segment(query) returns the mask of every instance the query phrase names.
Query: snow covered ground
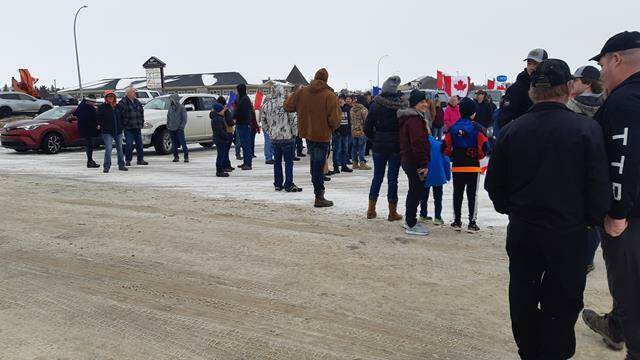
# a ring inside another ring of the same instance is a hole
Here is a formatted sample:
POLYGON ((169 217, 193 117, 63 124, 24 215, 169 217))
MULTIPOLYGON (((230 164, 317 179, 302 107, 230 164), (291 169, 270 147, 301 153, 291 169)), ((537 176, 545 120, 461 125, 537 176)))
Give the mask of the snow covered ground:
MULTIPOLYGON (((161 191, 165 189, 179 190, 202 196, 217 198, 234 198, 286 204, 307 205, 311 206, 313 201, 313 190, 309 174, 309 162, 307 157, 296 163, 294 170, 294 182, 305 190, 300 193, 275 192, 273 188, 273 171, 271 166, 264 163, 262 144, 262 135, 257 135, 256 153, 257 157, 254 161, 253 171, 234 171, 229 178, 216 178, 214 167, 216 150, 203 148, 194 144, 189 145, 192 150, 190 163, 171 163, 172 155, 159 156, 151 149, 146 149, 145 158, 151 165, 145 167, 132 165, 129 172, 119 172, 115 166, 115 150, 113 157, 114 166, 109 174, 104 174, 101 169, 86 169, 85 164, 85 155, 83 150, 67 150, 55 155, 47 155, 33 152, 19 153, 4 148, 0 148, 0 172, 69 178, 98 183, 116 183, 126 187, 132 185, 141 186, 161 191)), ((354 171, 353 173, 336 175, 325 185, 327 189, 326 197, 334 202, 334 207, 325 211, 338 215, 348 213, 362 213, 364 218, 372 175, 372 171, 354 171)), ((486 192, 481 187, 479 191, 479 210, 478 223, 480 227, 495 226, 505 226, 508 218, 495 212, 486 192)), ((452 201, 452 186, 450 182, 445 187, 443 206, 443 217, 447 223, 453 219, 452 201)), ((407 189, 407 181, 401 169, 399 189, 400 202, 398 210, 404 212, 404 200, 407 189)), ((378 216, 386 216, 386 182, 382 188, 378 205, 378 216)), ((98 163, 102 163, 104 151, 94 151, 94 158, 98 163)), ((466 223, 467 213, 466 201, 463 205, 463 223, 466 223)), ((232 157, 232 162, 234 166, 241 162, 232 157)), ((433 211, 433 204, 430 200, 430 210, 433 211)))

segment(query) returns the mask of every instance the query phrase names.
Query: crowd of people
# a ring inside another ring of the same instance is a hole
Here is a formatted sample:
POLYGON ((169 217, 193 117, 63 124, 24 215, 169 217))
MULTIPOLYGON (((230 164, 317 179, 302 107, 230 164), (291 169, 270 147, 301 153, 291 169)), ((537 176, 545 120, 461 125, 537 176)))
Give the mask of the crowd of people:
MULTIPOLYGON (((377 202, 386 173, 389 222, 403 220, 406 234, 426 236, 429 232, 424 223, 445 224, 442 215, 443 186, 452 180, 454 217, 451 228, 462 230, 462 205, 466 194, 468 206, 468 232, 476 232, 482 158, 491 155, 484 186, 497 212, 509 215, 507 238, 510 277, 509 296, 513 334, 522 359, 568 359, 574 355, 576 345, 574 327, 583 305, 583 292, 598 246, 602 245, 614 309, 604 316, 586 308, 582 314, 584 321, 614 350, 628 349, 627 359, 640 360, 640 126, 633 121, 640 112, 640 32, 623 32, 610 38, 595 58, 602 70, 586 64, 572 73, 564 61, 550 58, 544 49, 532 49, 525 59, 527 66, 507 90, 498 109, 483 90, 475 92, 475 99, 451 97, 445 105, 417 89, 406 95, 398 90, 402 80, 396 75, 386 79, 378 96, 338 94, 328 85, 329 71, 320 68, 310 85, 288 94, 283 87, 276 85, 257 116, 244 84, 237 87, 238 98, 230 105, 220 96, 210 113, 213 139, 217 149, 216 177, 228 177, 233 170, 228 154, 234 142, 240 170, 252 170, 256 134, 262 130, 265 138, 265 162, 273 166, 275 191, 302 192, 294 182, 294 161, 308 155, 316 207, 331 207, 333 202, 325 198, 325 183, 337 174, 370 169, 365 153, 371 152, 373 171, 366 218, 377 218, 377 202), (398 213, 398 178, 401 167, 408 179, 404 217, 398 213), (429 194, 434 193, 434 217, 428 215, 429 194), (306 142, 307 154, 303 153, 303 138, 306 142), (491 139, 486 129, 493 128, 491 139)), ((104 173, 110 170, 112 143, 116 146, 119 170, 126 171, 131 164, 135 142, 137 165, 145 165, 140 130, 144 123, 144 111, 132 88, 118 104, 114 93, 105 94, 105 103, 97 108, 86 98, 76 110, 82 135, 89 140, 99 132, 105 143, 104 173)), ((174 161, 179 161, 178 147, 182 147, 185 163, 190 159, 183 132, 188 117, 176 94, 166 117, 173 144, 174 161)), ((93 141, 87 141, 87 167, 100 167, 92 158, 93 141)))

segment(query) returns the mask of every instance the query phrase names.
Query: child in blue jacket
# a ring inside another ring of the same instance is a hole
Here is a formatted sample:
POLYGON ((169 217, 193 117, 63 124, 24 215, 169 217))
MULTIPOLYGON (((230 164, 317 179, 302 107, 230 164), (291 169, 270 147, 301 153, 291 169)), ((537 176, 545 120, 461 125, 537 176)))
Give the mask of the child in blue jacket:
POLYGON ((428 166, 428 172, 425 181, 425 186, 426 190, 420 204, 420 218, 422 221, 433 220, 433 225, 444 225, 441 215, 442 209, 443 185, 451 180, 451 167, 449 157, 443 154, 441 150, 442 142, 429 135, 431 159, 428 166), (427 212, 429 196, 431 188, 433 188, 435 209, 435 218, 429 217, 427 212))

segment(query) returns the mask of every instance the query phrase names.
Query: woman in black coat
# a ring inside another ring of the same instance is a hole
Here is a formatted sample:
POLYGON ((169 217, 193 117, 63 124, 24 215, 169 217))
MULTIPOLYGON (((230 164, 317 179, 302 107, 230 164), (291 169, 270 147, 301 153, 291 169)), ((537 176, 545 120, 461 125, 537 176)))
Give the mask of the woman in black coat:
POLYGON ((99 136, 96 119, 96 115, 95 98, 85 97, 75 110, 74 114, 78 120, 77 124, 80 136, 84 138, 86 146, 87 166, 89 168, 98 168, 101 166, 92 159, 95 138, 99 136))

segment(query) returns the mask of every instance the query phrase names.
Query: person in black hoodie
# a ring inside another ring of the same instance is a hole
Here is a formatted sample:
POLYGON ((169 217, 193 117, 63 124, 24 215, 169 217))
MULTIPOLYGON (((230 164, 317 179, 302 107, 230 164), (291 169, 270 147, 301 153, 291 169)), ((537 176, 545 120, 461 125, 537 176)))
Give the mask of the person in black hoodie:
POLYGON ((539 63, 547 59, 548 55, 545 49, 532 49, 529 53, 526 59, 527 67, 518 75, 515 83, 508 88, 501 101, 500 114, 497 116, 500 129, 510 122, 526 113, 533 104, 528 93, 530 87, 531 75, 535 70, 539 63))
POLYGON ((402 93, 397 90, 401 82, 400 76, 392 76, 384 82, 381 95, 375 97, 369 108, 368 116, 365 121, 364 131, 367 138, 371 140, 372 146, 374 169, 374 174, 370 189, 367 219, 377 218, 376 205, 387 167, 388 165, 387 180, 388 188, 387 195, 389 210, 388 221, 402 221, 402 216, 397 213, 398 195, 398 182, 399 170, 401 165, 399 137, 399 124, 397 111, 408 107, 408 101, 402 98, 402 93))
POLYGON ((603 129, 609 167, 611 205, 604 220, 605 233, 602 240, 602 245, 610 291, 613 298, 614 307, 611 313, 601 316, 590 310, 583 311, 583 319, 591 329, 600 334, 609 347, 618 350, 622 350, 626 341, 627 359, 635 360, 640 359, 640 152, 640 124, 637 119, 640 112, 640 32, 625 32, 613 36, 606 42, 600 54, 591 59, 599 62, 604 86, 607 90, 608 96, 595 117, 603 129))
POLYGON ((601 222, 608 207, 610 190, 608 180, 608 167, 602 131, 598 124, 569 110, 565 105, 568 100, 572 83, 570 70, 564 60, 550 59, 541 63, 532 77, 530 95, 536 103, 529 112, 503 128, 491 157, 485 181, 485 187, 496 211, 509 216, 506 250, 509 257, 509 300, 513 334, 522 359, 569 359, 574 355, 576 343, 574 327, 583 304, 583 294, 586 283, 587 227, 601 222))
POLYGON ((96 115, 96 122, 99 127, 105 148, 103 172, 108 173, 111 166, 111 158, 114 141, 116 146, 118 167, 120 171, 128 171, 125 162, 122 144, 123 140, 123 130, 122 117, 117 108, 116 95, 111 91, 105 92, 105 102, 98 107, 96 115))
POLYGON ((491 126, 493 109, 492 108, 490 100, 487 97, 487 93, 483 90, 478 90, 475 94, 475 101, 477 110, 476 113, 475 121, 486 129, 487 129, 491 126))
POLYGON ((252 170, 252 161, 253 155, 251 138, 253 136, 251 128, 251 115, 253 111, 253 106, 247 94, 246 84, 239 84, 236 88, 238 92, 238 97, 236 100, 236 111, 232 114, 236 124, 237 132, 240 137, 240 142, 242 147, 243 157, 243 164, 237 166, 243 170, 252 170))
POLYGON ((212 111, 210 112, 211 126, 213 133, 213 140, 216 146, 217 153, 216 162, 216 177, 229 177, 227 165, 229 158, 228 159, 229 150, 232 139, 232 135, 227 130, 227 124, 224 117, 225 109, 223 105, 217 102, 216 102, 213 107, 212 111))
POLYGON ((84 138, 85 142, 85 148, 87 159, 87 168, 98 168, 101 166, 95 162, 92 157, 94 148, 94 140, 99 135, 97 127, 96 118, 95 95, 89 95, 83 99, 74 112, 74 114, 78 120, 77 125, 80 136, 84 138))

